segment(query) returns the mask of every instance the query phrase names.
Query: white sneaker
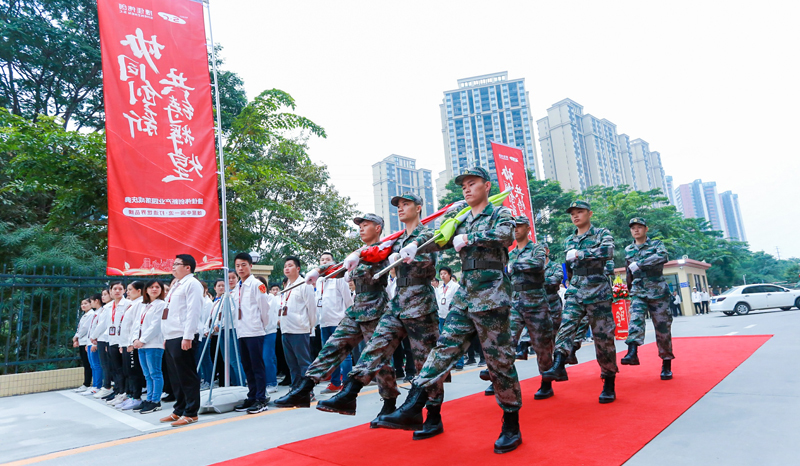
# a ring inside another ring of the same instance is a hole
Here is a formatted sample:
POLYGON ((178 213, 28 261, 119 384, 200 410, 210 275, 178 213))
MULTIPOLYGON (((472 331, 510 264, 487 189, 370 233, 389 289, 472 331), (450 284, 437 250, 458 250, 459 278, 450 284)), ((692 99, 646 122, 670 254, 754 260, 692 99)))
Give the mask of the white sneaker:
POLYGON ((73 390, 73 392, 77 393, 84 392, 88 387, 84 385, 81 385, 81 386, 73 390))
POLYGON ((111 389, 102 388, 101 390, 94 394, 94 399, 95 398, 99 399, 109 395, 113 392, 112 391, 111 389))
POLYGON ((121 409, 125 410, 129 410, 127 409, 134 410, 134 411, 138 409, 142 406, 143 402, 141 399, 132 399, 130 404, 128 407, 124 407, 121 409))
POLYGON ((273 385, 274 386, 267 386, 267 393, 275 393, 278 391, 278 387, 273 385))
POLYGON ((127 410, 132 408, 134 401, 132 398, 127 398, 125 401, 116 405, 116 409, 123 410, 127 410))
POLYGON ((85 396, 92 395, 96 394, 99 390, 93 387, 88 387, 84 392, 80 393, 80 395, 85 396))
POLYGON ((118 395, 107 403, 112 406, 116 407, 116 406, 121 404, 125 401, 127 400, 127 396, 125 394, 121 394, 119 395, 118 395))

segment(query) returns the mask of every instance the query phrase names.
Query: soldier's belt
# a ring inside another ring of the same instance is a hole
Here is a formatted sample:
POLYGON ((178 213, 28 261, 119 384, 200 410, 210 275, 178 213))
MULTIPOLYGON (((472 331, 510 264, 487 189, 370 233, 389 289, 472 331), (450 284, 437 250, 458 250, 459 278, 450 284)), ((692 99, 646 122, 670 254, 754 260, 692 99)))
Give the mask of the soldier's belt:
POLYGON ((422 278, 418 277, 401 277, 396 279, 396 283, 397 287, 405 287, 417 285, 421 285, 430 284, 431 279, 422 278))
POLYGON ((462 271, 466 272, 467 271, 483 269, 489 269, 502 271, 505 267, 503 263, 499 261, 489 261, 468 259, 463 261, 462 266, 462 271))
POLYGON ((360 284, 356 283, 355 288, 357 294, 369 292, 379 292, 384 290, 383 286, 379 284, 360 284))
POLYGON ((513 285, 513 291, 519 292, 537 289, 542 289, 544 285, 544 282, 533 282, 531 283, 517 284, 513 285))
POLYGON ((589 268, 591 267, 580 267, 572 269, 574 275, 582 276, 599 275, 604 275, 605 271, 604 267, 589 268))
POLYGON ((556 284, 557 285, 546 285, 544 286, 546 293, 550 294, 554 294, 558 292, 560 285, 556 284))

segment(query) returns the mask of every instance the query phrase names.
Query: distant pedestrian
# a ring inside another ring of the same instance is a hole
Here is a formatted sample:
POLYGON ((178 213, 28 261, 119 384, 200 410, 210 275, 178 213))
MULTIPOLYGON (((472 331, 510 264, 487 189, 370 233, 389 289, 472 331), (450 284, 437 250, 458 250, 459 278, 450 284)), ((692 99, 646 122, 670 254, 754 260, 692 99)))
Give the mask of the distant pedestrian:
POLYGON ((72 339, 73 343, 73 347, 79 348, 80 359, 84 370, 84 380, 82 385, 75 390, 75 392, 84 392, 92 386, 92 368, 87 351, 87 347, 90 343, 88 334, 92 319, 95 315, 90 302, 88 298, 81 301, 81 310, 83 314, 80 319, 75 334, 72 339))
POLYGON ((695 310, 695 314, 703 314, 702 293, 698 291, 696 287, 693 287, 693 290, 691 294, 691 299, 695 310))
POLYGON ((682 315, 681 305, 682 301, 679 291, 675 290, 677 291, 673 291, 672 301, 673 313, 674 317, 682 315))
POLYGON ((709 311, 710 295, 707 288, 706 290, 702 291, 702 297, 703 310, 706 315, 709 311))

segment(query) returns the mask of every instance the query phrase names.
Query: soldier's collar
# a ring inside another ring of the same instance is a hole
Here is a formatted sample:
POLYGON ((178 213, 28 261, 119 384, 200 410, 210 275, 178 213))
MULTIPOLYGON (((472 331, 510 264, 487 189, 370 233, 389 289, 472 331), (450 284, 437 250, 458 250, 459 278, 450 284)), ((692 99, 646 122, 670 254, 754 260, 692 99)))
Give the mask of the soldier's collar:
POLYGON ((420 223, 409 235, 406 229, 403 229, 403 233, 402 233, 401 237, 407 237, 418 236, 421 231, 425 226, 424 224, 420 223))
POLYGON ((578 237, 583 237, 591 233, 595 233, 595 227, 591 224, 590 223, 590 227, 584 234, 580 235, 579 236, 578 231, 577 227, 574 231, 574 235, 578 237))
MULTIPOLYGON (((491 216, 494 210, 494 206, 492 202, 489 202, 482 212, 478 214, 478 216, 482 216, 484 215, 491 216)), ((474 216, 473 214, 473 218, 478 218, 474 216)), ((469 212, 472 214, 472 211, 469 212)))

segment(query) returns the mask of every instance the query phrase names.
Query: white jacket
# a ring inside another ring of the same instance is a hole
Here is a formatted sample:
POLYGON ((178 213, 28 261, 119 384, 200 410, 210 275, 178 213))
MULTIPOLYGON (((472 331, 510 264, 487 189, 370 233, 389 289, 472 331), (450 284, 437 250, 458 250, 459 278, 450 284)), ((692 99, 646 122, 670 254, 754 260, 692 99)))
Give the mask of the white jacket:
POLYGON ((269 335, 277 332, 279 319, 278 314, 279 309, 281 306, 280 297, 269 294, 268 298, 270 303, 269 318, 269 324, 265 329, 266 334, 269 335))
POLYGON ((209 296, 203 296, 203 302, 204 302, 202 311, 198 315, 198 324, 197 331, 199 335, 199 340, 202 341, 204 337, 205 333, 205 327, 207 326, 208 320, 214 307, 214 302, 209 296))
POLYGON ((451 279, 451 281, 445 285, 443 281, 439 287, 435 289, 438 308, 438 316, 443 319, 446 319, 454 295, 460 286, 456 281, 451 279))
POLYGON ((699 291, 695 291, 691 293, 691 299, 693 303, 700 303, 702 300, 702 293, 698 292, 699 291))
POLYGON ((136 320, 138 311, 139 312, 142 305, 143 298, 139 297, 131 302, 131 306, 126 310, 125 317, 121 324, 121 328, 119 342, 120 347, 132 345, 132 328, 136 320))
POLYGON ((197 333, 198 314, 202 312, 204 304, 203 295, 203 287, 193 274, 189 274, 177 282, 170 289, 166 299, 168 311, 167 318, 163 320, 161 329, 166 341, 179 338, 192 340, 197 333))
POLYGON ((353 299, 348 284, 343 278, 336 279, 318 280, 316 288, 316 300, 318 315, 318 322, 320 327, 333 327, 338 326, 339 322, 343 319, 346 309, 353 305, 353 299))
POLYGON ((79 322, 76 332, 74 336, 78 338, 79 345, 82 346, 88 345, 91 343, 89 337, 89 332, 92 321, 95 317, 95 311, 92 309, 84 313, 79 322))
POLYGON ((268 297, 267 287, 251 274, 247 279, 239 282, 233 293, 233 299, 235 307, 233 311, 234 324, 237 332, 237 337, 240 338, 264 336, 266 333, 265 329, 270 324, 270 301, 268 297))
MULTIPOLYGON (((286 316, 281 309, 280 319, 280 323, 282 334, 311 334, 312 330, 316 327, 316 307, 314 287, 304 284, 287 293, 281 294, 281 308, 287 307, 286 316)), ((292 283, 288 283, 287 287, 304 282, 304 278, 300 276, 292 283)))
POLYGON ((112 301, 104 306, 104 310, 99 319, 97 326, 91 334, 92 339, 106 342, 110 345, 118 345, 120 340, 119 337, 121 323, 124 319, 124 315, 131 302, 124 297, 118 302, 112 301))
POLYGON ((131 330, 132 338, 132 342, 138 339, 142 343, 144 344, 143 348, 152 349, 160 349, 164 347, 164 337, 162 333, 162 316, 166 303, 162 299, 158 299, 147 304, 142 303, 137 316, 131 330))

